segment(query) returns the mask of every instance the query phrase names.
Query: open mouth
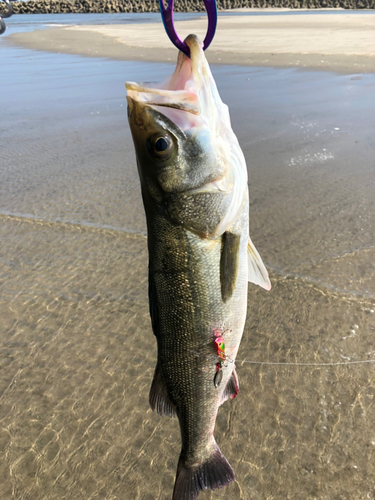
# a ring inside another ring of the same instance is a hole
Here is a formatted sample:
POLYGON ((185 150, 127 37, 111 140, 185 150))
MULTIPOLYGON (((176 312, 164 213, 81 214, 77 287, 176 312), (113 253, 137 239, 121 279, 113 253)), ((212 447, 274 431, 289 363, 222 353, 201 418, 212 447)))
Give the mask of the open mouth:
POLYGON ((191 59, 180 51, 174 73, 161 84, 140 84, 132 82, 126 82, 126 88, 129 96, 135 101, 154 108, 158 111, 166 116, 183 130, 193 127, 199 127, 205 124, 207 117, 205 119, 205 104, 202 100, 202 90, 206 83, 206 73, 202 68, 205 60, 199 39, 190 35, 186 41, 189 45, 191 54, 191 59), (185 116, 187 112, 190 116, 185 116))

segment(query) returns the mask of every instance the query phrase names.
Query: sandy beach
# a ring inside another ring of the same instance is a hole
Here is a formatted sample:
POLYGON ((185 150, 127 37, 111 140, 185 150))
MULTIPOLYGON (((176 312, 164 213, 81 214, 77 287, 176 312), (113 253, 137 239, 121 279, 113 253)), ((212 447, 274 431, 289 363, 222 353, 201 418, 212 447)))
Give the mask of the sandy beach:
MULTIPOLYGON (((0 183, 0 500, 171 500, 180 446, 178 421, 151 413, 148 396, 156 360, 156 344, 151 328, 148 302, 147 233, 133 144, 127 121, 125 81, 162 81, 173 72, 177 54, 166 38, 162 25, 118 15, 14 16, 8 20, 6 35, 0 38, 1 81, 7 97, 2 100, 0 183)), ((252 17, 220 16, 217 36, 207 53, 220 95, 230 110, 232 125, 245 156, 249 178, 251 236, 271 275, 271 292, 249 285, 248 314, 236 365, 240 387, 239 397, 221 406, 215 431, 216 440, 236 473, 236 481, 224 490, 202 492, 198 500, 375 500, 375 243, 375 123, 374 14, 348 14, 344 12, 252 17)), ((176 23, 182 36, 196 28, 204 35, 205 19, 176 23)))
MULTIPOLYGON (((247 17, 241 15, 235 16, 220 15, 216 36, 207 54, 210 63, 235 64, 255 66, 314 68, 332 70, 346 73, 355 72, 375 72, 375 16, 367 14, 350 15, 341 10, 340 15, 324 14, 313 16, 307 14, 275 16, 263 15, 247 17)), ((8 38, 16 44, 38 50, 45 50, 97 57, 107 57, 123 60, 170 61, 175 59, 175 50, 159 23, 147 23, 147 28, 142 24, 107 26, 78 26, 15 34, 8 38)), ((176 29, 182 39, 192 32, 204 39, 207 20, 203 17, 192 21, 176 21, 176 29)))

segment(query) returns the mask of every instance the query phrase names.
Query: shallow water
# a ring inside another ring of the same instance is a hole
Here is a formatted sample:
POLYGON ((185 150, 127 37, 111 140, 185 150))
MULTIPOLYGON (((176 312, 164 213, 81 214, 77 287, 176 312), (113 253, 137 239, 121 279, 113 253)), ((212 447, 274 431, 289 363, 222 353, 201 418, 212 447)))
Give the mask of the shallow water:
MULTIPOLYGON (((171 72, 173 65, 112 61, 13 49, 0 39, 1 78, 8 93, 2 101, 0 175, 0 473, 0 499, 43 499, 170 500, 180 445, 178 421, 158 418, 148 407, 148 393, 157 354, 148 316, 146 230, 131 138, 127 125, 124 80, 159 80, 171 72)), ((238 360, 283 363, 334 363, 375 359, 375 275, 374 225, 375 173, 374 146, 375 75, 349 75, 221 66, 212 69, 224 101, 230 106, 233 125, 249 165, 252 238, 270 270, 273 288, 270 292, 249 286, 248 317, 238 360)), ((222 491, 201 493, 201 499, 294 499, 375 499, 375 387, 375 366, 371 363, 325 366, 237 363, 241 389, 238 398, 220 408, 215 437, 236 473, 236 482, 222 491)))

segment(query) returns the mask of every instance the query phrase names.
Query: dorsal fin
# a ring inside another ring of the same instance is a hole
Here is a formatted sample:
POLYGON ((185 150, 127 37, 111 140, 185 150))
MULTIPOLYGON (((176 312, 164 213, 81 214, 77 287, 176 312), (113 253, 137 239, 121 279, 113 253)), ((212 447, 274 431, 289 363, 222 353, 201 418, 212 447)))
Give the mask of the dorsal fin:
POLYGON ((157 412, 161 416, 166 415, 170 417, 176 417, 176 408, 170 399, 168 393, 162 374, 161 370, 158 363, 157 363, 154 374, 154 376, 150 391, 149 398, 149 402, 152 410, 157 412))
POLYGON ((267 290, 271 290, 271 284, 268 275, 267 271, 257 250, 249 237, 247 250, 248 256, 248 281, 258 285, 267 290))

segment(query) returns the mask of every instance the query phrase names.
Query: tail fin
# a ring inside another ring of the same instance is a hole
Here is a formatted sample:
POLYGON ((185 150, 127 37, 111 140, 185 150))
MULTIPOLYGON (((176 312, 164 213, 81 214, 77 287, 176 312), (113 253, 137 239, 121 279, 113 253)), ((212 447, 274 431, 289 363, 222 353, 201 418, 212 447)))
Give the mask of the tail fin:
POLYGON ((235 479, 234 473, 230 465, 215 442, 215 448, 213 453, 208 460, 194 467, 186 467, 181 454, 177 470, 177 475, 172 500, 193 500, 197 498, 201 490, 210 489, 214 490, 227 485, 235 479))

